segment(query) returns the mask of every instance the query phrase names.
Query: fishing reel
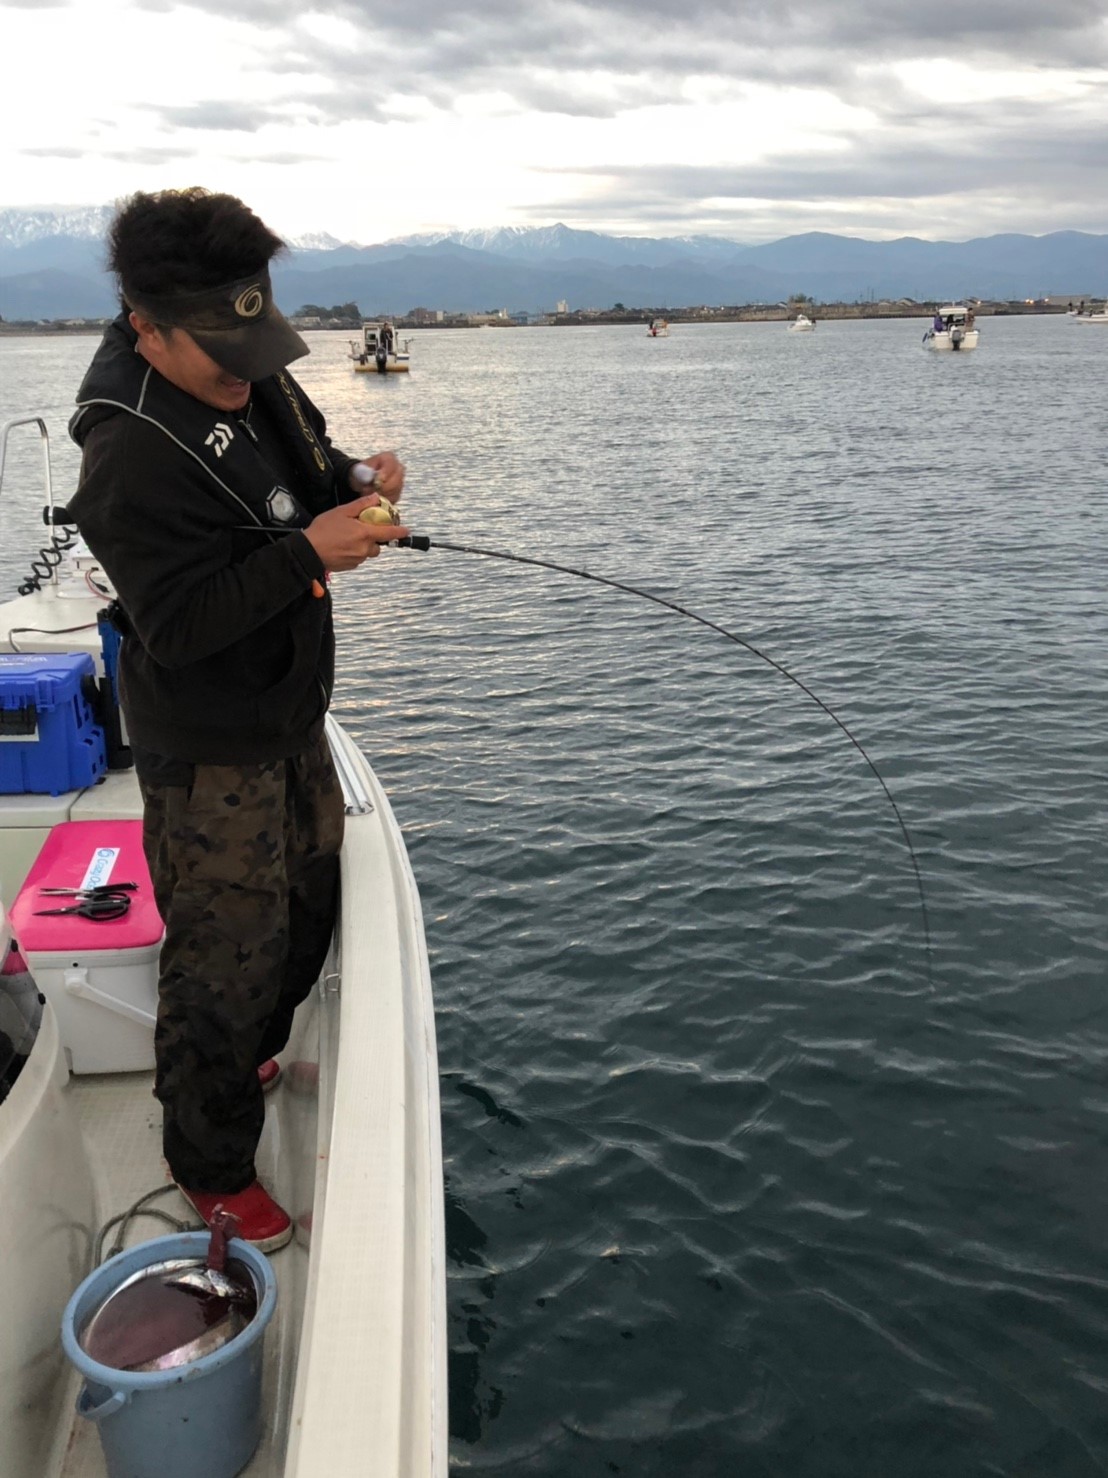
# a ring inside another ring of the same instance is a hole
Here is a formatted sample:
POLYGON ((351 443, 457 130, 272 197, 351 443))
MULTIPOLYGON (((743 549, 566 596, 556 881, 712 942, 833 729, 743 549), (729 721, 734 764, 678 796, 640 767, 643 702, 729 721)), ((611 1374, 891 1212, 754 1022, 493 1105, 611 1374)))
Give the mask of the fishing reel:
POLYGON ((392 502, 379 493, 379 476, 376 470, 363 463, 357 463, 352 470, 353 479, 359 483, 367 494, 378 491, 379 505, 366 508, 358 516, 360 521, 372 524, 400 524, 400 512, 392 502))
POLYGON ((401 520, 400 513, 397 507, 382 495, 378 494, 380 501, 378 505, 365 508, 358 516, 359 520, 371 524, 399 524, 401 520))

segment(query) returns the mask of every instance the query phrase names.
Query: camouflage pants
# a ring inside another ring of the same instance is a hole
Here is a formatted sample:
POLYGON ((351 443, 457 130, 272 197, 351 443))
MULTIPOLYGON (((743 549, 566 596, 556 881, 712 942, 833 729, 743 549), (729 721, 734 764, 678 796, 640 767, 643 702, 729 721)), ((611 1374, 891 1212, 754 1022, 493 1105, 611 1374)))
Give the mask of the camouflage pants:
POLYGON ((290 760, 243 766, 195 765, 192 785, 141 784, 144 802, 144 847, 166 933, 160 959, 159 1002, 155 1035, 155 1093, 163 1105, 163 1149, 174 1179, 190 1189, 233 1194, 255 1179, 254 1155, 266 1116, 256 1068, 286 1045, 296 1007, 308 996, 322 969, 334 926, 344 814, 343 798, 325 738, 316 745, 290 760))

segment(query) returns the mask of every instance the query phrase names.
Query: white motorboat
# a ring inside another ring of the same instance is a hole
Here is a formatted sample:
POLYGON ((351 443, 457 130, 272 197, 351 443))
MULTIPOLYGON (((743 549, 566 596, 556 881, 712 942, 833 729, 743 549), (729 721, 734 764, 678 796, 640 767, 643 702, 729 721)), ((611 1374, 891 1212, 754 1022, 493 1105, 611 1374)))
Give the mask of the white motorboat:
MULTIPOLYGON (((267 1478, 445 1478, 447 1471, 445 1232, 435 1029, 421 907, 401 834, 374 772, 348 734, 330 719, 328 734, 347 800, 347 828, 341 863, 342 903, 332 951, 315 993, 299 1010, 280 1085, 269 1096, 258 1170, 295 1221, 296 1238, 270 1259, 279 1283, 277 1314, 265 1334, 264 1436, 244 1473, 267 1478)), ((15 752, 44 742, 46 720, 5 697, 0 713, 0 882, 0 961, 0 1116, 0 1472, 4 1478, 102 1478, 106 1470, 95 1425, 73 1412, 80 1377, 63 1359, 59 1322, 70 1294, 114 1244, 130 1246, 166 1233, 159 1212, 195 1226, 196 1218, 167 1178, 151 1072, 160 919, 143 944, 119 934, 49 952, 42 937, 13 938, 12 919, 28 918, 27 892, 54 844, 76 836, 111 847, 121 835, 134 841, 142 804, 132 770, 118 768, 55 794, 11 788, 15 752), (28 990, 17 942, 43 1001, 28 990), (133 1210, 151 1192, 150 1209, 133 1210)), ((97 616, 109 592, 102 572, 78 541, 39 564, 38 587, 0 604, 0 687, 37 653, 106 672, 97 616)), ((50 497, 47 428, 38 418, 0 428, 0 484, 9 431, 16 425, 38 424, 50 497)), ((115 922, 83 923, 84 931, 115 930, 115 922)))
POLYGON ((400 339, 393 324, 386 321, 367 321, 362 323, 362 341, 350 341, 350 355, 356 373, 376 373, 380 374, 405 373, 410 370, 410 352, 408 339, 400 339))
POLYGON ((799 313, 794 321, 788 325, 789 332, 809 332, 813 331, 815 326, 814 322, 803 313, 799 313))
POLYGON ((1095 308, 1088 311, 1081 309, 1071 311, 1075 323, 1087 325, 1108 325, 1108 301, 1099 308, 1095 308))
POLYGON ((669 325, 667 320, 660 318, 651 320, 648 326, 648 336, 655 338, 661 337, 664 338, 669 336, 669 325))
POLYGON ((931 326, 924 335, 923 342, 927 348, 942 351, 964 351, 978 348, 979 336, 972 310, 961 304, 947 304, 937 309, 931 326))

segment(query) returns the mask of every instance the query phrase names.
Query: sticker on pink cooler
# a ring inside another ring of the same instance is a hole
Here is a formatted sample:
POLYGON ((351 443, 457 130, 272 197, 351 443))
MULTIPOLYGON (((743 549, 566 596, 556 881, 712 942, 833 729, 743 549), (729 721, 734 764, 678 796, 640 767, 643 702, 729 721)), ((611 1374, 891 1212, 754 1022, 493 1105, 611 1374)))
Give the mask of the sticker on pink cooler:
POLYGON ((92 888, 102 886, 110 882, 114 864, 120 853, 120 847, 100 846, 94 851, 81 883, 82 888, 92 888))

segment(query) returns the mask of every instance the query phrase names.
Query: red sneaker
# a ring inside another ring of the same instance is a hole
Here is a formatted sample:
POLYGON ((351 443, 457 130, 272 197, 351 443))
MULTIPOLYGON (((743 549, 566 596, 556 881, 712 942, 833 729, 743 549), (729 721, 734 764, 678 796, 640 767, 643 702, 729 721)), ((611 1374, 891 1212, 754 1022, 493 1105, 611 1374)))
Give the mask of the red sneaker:
POLYGON ((272 1252, 285 1245, 294 1234, 290 1217, 270 1196, 259 1181, 255 1180, 248 1188, 233 1195, 191 1191, 178 1184, 178 1189, 206 1224, 210 1226, 212 1216, 220 1208, 237 1219, 239 1224, 236 1235, 262 1252, 272 1252))
POLYGON ((261 1064, 257 1070, 258 1079, 263 1091, 268 1092, 276 1086, 281 1077, 282 1071, 280 1064, 274 1059, 270 1058, 261 1064))

